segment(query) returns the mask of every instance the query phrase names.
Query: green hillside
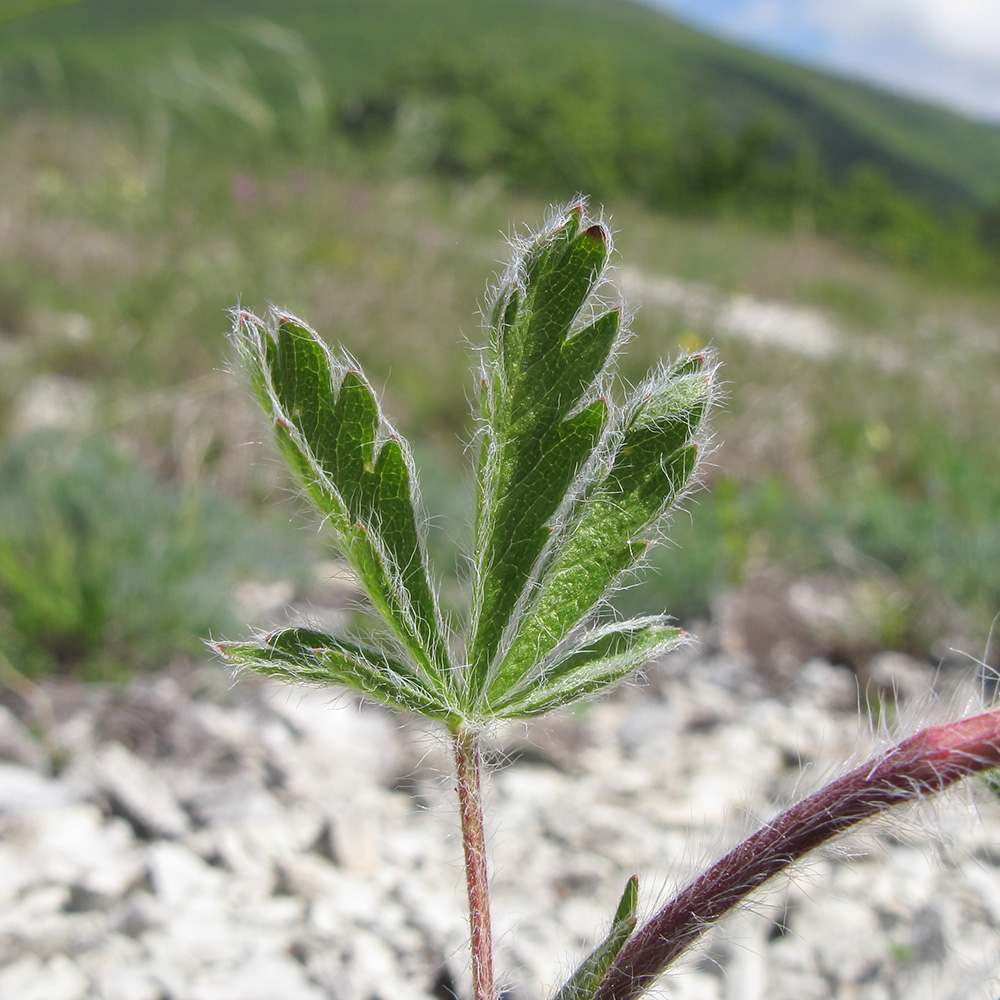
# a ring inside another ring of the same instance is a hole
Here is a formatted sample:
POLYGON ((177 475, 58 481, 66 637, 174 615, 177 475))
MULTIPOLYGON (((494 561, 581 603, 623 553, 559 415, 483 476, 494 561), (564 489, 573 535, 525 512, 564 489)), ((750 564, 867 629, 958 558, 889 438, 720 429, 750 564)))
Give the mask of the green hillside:
POLYGON ((629 0, 327 0, 162 1, 84 0, 14 17, 31 4, 8 0, 6 23, 0 6, 0 80, 7 103, 47 97, 148 107, 150 97, 180 104, 194 100, 184 89, 201 90, 201 100, 227 105, 235 116, 266 125, 276 108, 311 101, 314 113, 328 114, 378 87, 425 52, 457 52, 470 61, 500 66, 530 83, 564 79, 582 64, 596 64, 603 84, 641 112, 654 128, 673 129, 699 111, 735 130, 763 120, 790 145, 809 144, 830 176, 841 177, 860 160, 876 165, 903 190, 941 202, 991 204, 1000 199, 1000 128, 968 121, 946 111, 822 74, 716 40, 629 0))

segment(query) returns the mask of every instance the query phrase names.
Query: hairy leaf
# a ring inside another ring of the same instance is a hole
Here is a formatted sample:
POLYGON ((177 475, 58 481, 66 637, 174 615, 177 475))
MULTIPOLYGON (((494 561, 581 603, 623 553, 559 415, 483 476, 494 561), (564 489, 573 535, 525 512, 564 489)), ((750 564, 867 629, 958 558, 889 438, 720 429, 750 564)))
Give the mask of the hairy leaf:
POLYGON ((277 440, 310 498, 318 506, 371 599, 420 668, 420 677, 430 690, 449 691, 453 680, 436 597, 430 582, 415 489, 413 467, 408 448, 383 417, 373 393, 361 372, 348 358, 334 355, 313 330, 297 319, 272 309, 265 321, 243 310, 235 312, 233 337, 261 403, 273 422, 277 440))
POLYGON ((485 685, 493 659, 552 530, 552 519, 605 431, 608 408, 599 391, 604 389, 603 374, 620 331, 620 313, 616 308, 586 322, 596 307, 591 295, 602 277, 610 251, 610 235, 601 223, 581 230, 582 208, 577 205, 524 247, 502 282, 491 312, 490 338, 483 366, 483 441, 479 471, 477 526, 477 576, 467 684, 473 702, 485 685))
POLYGON ((428 689, 423 677, 403 661, 389 656, 384 651, 369 649, 351 641, 304 628, 290 628, 277 631, 260 639, 215 643, 213 648, 234 665, 247 667, 265 675, 300 682, 342 685, 396 708, 432 717, 451 719, 455 718, 455 710, 443 697, 428 689))
POLYGON ((302 643, 283 661, 286 640, 269 639, 255 666, 354 686, 388 703, 478 727, 494 718, 538 715, 610 688, 680 641, 682 634, 664 615, 608 623, 608 597, 656 540, 668 513, 694 481, 704 420, 714 394, 713 367, 704 355, 687 356, 652 373, 637 389, 615 386, 614 357, 624 338, 623 309, 606 275, 612 248, 608 227, 586 217, 582 202, 559 213, 538 233, 515 244, 514 260, 494 291, 487 311, 488 339, 481 359, 480 437, 472 603, 462 665, 454 665, 429 571, 413 464, 408 447, 387 421, 366 378, 348 356, 332 352, 309 326, 272 308, 266 319, 236 311, 233 337, 285 455, 398 642, 370 655, 342 640, 324 639, 325 657, 302 643))
POLYGON ((591 1000, 610 966, 632 933, 637 922, 638 877, 633 875, 628 881, 615 913, 609 933, 601 943, 591 952, 569 980, 555 995, 553 1000, 591 1000))
POLYGON ((507 693, 520 687, 521 680, 593 612, 626 572, 644 555, 661 520, 681 496, 690 488, 698 459, 697 437, 713 393, 713 374, 700 355, 683 358, 672 367, 655 372, 624 407, 605 466, 596 469, 590 487, 576 497, 538 575, 538 587, 527 606, 519 630, 491 678, 486 694, 490 704, 502 704, 507 693))
POLYGON ((491 716, 524 717, 543 714, 556 708, 582 700, 631 676, 647 662, 675 647, 684 640, 685 633, 663 616, 634 619, 590 630, 548 659, 543 659, 523 676, 515 686, 489 705, 491 716))

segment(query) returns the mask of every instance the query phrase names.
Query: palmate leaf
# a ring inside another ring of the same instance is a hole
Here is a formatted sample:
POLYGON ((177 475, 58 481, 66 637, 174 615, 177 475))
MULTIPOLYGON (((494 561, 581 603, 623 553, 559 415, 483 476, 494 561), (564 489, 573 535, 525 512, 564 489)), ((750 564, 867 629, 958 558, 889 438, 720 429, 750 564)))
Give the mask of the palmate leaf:
POLYGON ((413 464, 407 446, 382 415, 371 388, 353 361, 332 353, 313 330, 293 316, 271 309, 265 321, 242 309, 234 313, 233 340, 248 371, 257 396, 271 420, 280 447, 310 497, 321 512, 370 597, 414 663, 413 677, 425 686, 428 698, 452 692, 453 676, 436 596, 430 582, 414 482, 413 464))
POLYGON ((606 277, 612 241, 604 222, 589 220, 581 202, 557 214, 538 234, 516 245, 514 260, 494 291, 487 313, 489 337, 481 362, 481 414, 472 605, 463 664, 455 666, 430 578, 412 460, 407 445, 383 416, 370 386, 350 357, 332 352, 306 323, 272 308, 264 320, 244 310, 235 311, 233 338, 284 454, 396 639, 384 650, 366 652, 349 640, 292 630, 257 642, 217 646, 229 659, 264 671, 349 685, 387 703, 475 727, 496 718, 535 716, 610 688, 680 641, 683 634, 663 615, 609 623, 608 596, 645 554, 671 508, 691 487, 699 460, 703 424, 714 395, 714 368, 705 355, 688 356, 656 370, 619 405, 614 398, 614 357, 624 338, 622 308, 606 277))

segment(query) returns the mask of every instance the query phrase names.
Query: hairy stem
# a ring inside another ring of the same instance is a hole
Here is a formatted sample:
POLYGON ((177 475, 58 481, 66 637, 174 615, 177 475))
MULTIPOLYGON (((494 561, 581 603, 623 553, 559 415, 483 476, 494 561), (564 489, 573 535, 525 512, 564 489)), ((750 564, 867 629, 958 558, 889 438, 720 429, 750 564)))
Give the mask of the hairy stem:
POLYGON ((699 935, 754 890, 812 850, 861 821, 895 805, 940 791, 963 777, 1000 765, 1000 710, 923 730, 788 809, 721 859, 660 910, 627 942, 609 969, 592 1000, 633 1000, 646 992, 655 980, 699 935))
POLYGON ((475 1000, 495 1000, 493 969, 493 954, 485 830, 482 805, 480 745, 478 735, 470 729, 460 726, 453 733, 454 748, 470 914, 471 949, 475 1000))

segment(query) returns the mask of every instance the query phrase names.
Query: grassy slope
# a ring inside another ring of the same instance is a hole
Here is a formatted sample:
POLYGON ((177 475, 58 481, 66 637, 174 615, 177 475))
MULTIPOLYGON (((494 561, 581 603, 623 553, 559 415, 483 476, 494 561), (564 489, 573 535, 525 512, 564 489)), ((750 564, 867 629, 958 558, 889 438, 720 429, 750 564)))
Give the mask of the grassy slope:
POLYGON ((808 134, 819 147, 823 162, 840 172, 860 158, 879 163, 908 189, 947 200, 991 202, 1000 197, 1000 128, 970 122, 946 111, 823 74, 716 40, 629 0, 331 0, 291 0, 280 5, 264 0, 153 3, 134 0, 84 0, 7 23, 0 39, 0 64, 24 52, 55 51, 62 59, 82 63, 109 78, 125 80, 181 49, 210 60, 224 50, 242 52, 251 63, 258 62, 264 50, 239 27, 247 17, 266 18, 306 38, 326 90, 342 98, 374 86, 395 66, 421 52, 453 46, 513 60, 527 76, 561 71, 575 54, 602 60, 611 80, 645 104, 668 128, 699 105, 710 105, 735 124, 763 115, 793 134, 808 134))

